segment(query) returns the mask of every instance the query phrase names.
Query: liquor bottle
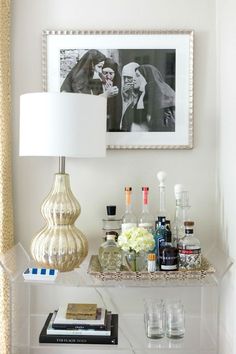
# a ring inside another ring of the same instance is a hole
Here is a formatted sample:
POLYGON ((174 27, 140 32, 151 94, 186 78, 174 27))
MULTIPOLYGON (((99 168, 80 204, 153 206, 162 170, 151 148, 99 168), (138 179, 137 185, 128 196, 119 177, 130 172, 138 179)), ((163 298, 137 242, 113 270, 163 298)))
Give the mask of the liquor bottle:
POLYGON ((158 216, 156 220, 156 222, 155 229, 157 230, 158 217, 165 217, 166 219, 166 188, 165 184, 166 174, 164 171, 161 171, 157 173, 157 178, 159 182, 159 205, 158 216))
POLYGON ((149 188, 147 187, 142 187, 142 211, 139 219, 138 226, 143 228, 147 230, 152 234, 154 233, 154 227, 155 221, 154 223, 154 218, 150 212, 149 209, 149 188))
POLYGON ((175 189, 176 207, 174 223, 173 224, 173 241, 176 246, 177 246, 178 242, 185 236, 185 231, 184 222, 189 220, 189 212, 190 208, 189 201, 189 192, 181 185, 177 185, 176 184, 175 189))
POLYGON ((179 258, 179 265, 180 269, 185 269, 189 270, 198 269, 201 267, 201 250, 200 241, 195 237, 194 236, 194 230, 193 232, 194 222, 192 221, 186 221, 184 222, 185 230, 185 236, 181 239, 180 239, 178 244, 179 258))
POLYGON ((184 190, 184 186, 181 184, 176 184, 174 187, 174 192, 176 204, 175 207, 175 213, 174 220, 172 226, 172 234, 173 242, 177 247, 179 236, 179 230, 181 222, 181 201, 182 191, 184 190))
POLYGON ((174 271, 178 270, 178 249, 172 245, 172 235, 170 230, 166 229, 165 232, 165 240, 162 244, 160 248, 159 257, 159 266, 161 271, 174 271))
POLYGON ((110 205, 106 206, 107 215, 106 216, 103 220, 102 218, 103 226, 103 237, 106 242, 106 236, 107 232, 115 232, 117 237, 121 232, 121 224, 122 220, 116 217, 116 206, 114 205, 110 205))
POLYGON ((107 240, 100 247, 98 256, 101 267, 103 272, 115 272, 120 271, 121 267, 122 258, 122 254, 120 249, 115 241, 115 235, 111 234, 108 233, 106 236, 107 240))
POLYGON ((137 219, 135 215, 132 210, 131 198, 132 188, 130 187, 125 187, 125 207, 126 205, 125 213, 122 219, 122 223, 121 228, 122 228, 122 232, 131 228, 137 226, 137 219))
POLYGON ((154 236, 155 242, 155 246, 154 250, 153 250, 157 257, 157 262, 159 265, 159 261, 160 249, 162 245, 162 244, 165 240, 165 221, 166 221, 165 217, 158 216, 158 218, 156 224, 156 231, 154 236))
POLYGON ((171 231, 170 220, 165 220, 165 229, 169 230, 170 231, 171 231))

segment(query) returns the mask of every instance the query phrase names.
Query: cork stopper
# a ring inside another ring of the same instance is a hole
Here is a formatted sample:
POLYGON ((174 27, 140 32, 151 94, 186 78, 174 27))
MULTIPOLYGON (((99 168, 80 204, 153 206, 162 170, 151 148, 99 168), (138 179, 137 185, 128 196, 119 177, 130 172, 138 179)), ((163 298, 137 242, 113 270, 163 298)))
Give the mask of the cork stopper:
POLYGON ((184 224, 184 226, 191 227, 195 226, 194 225, 194 222, 192 221, 185 221, 184 224))
POLYGON ((116 214, 116 206, 114 205, 108 205, 110 206, 106 206, 107 214, 109 216, 115 216, 116 214))

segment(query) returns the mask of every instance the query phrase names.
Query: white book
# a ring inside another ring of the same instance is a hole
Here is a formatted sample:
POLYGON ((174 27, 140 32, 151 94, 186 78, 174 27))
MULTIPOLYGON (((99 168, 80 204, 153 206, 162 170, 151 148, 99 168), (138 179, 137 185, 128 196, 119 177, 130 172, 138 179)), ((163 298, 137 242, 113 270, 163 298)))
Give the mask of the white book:
POLYGON ((63 324, 82 325, 101 325, 105 323, 105 316, 106 312, 105 308, 100 308, 96 310, 100 313, 99 314, 98 316, 95 320, 89 319, 84 320, 68 319, 66 318, 67 306, 68 305, 63 305, 65 306, 60 306, 57 312, 57 314, 54 320, 53 324, 63 324))
POLYGON ((54 329, 52 326, 53 322, 54 322, 57 315, 57 311, 54 311, 53 315, 49 323, 47 330, 47 335, 82 335, 80 336, 89 335, 108 336, 112 335, 110 330, 98 330, 100 331, 89 329, 54 329))

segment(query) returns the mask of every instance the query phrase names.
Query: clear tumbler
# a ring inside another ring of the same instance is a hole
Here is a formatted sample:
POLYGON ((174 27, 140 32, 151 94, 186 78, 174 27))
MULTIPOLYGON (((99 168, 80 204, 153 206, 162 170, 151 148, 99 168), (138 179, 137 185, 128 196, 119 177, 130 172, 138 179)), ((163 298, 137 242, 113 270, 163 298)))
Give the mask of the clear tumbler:
POLYGON ((162 338, 165 334, 165 317, 164 304, 162 300, 149 299, 145 299, 144 308, 144 318, 146 334, 148 338, 155 339, 162 338))
POLYGON ((169 338, 177 339, 179 338, 183 338, 185 333, 185 316, 183 304, 179 301, 171 301, 166 303, 165 309, 165 313, 166 335, 169 338))

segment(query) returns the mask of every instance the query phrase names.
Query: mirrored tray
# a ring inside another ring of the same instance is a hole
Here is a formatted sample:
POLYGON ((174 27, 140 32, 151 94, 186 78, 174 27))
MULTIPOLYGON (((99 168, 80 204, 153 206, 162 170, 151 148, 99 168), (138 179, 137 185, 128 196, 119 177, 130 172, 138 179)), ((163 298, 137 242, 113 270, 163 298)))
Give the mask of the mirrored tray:
POLYGON ((92 255, 90 261, 88 269, 88 273, 93 276, 101 280, 159 280, 157 279, 164 280, 175 279, 179 280, 192 279, 201 279, 205 278, 209 274, 216 272, 214 268, 205 257, 202 257, 202 264, 200 269, 196 270, 189 270, 167 271, 158 271, 151 273, 146 271, 138 272, 133 272, 128 270, 127 268, 123 267, 120 272, 102 272, 101 266, 97 255, 92 255))

